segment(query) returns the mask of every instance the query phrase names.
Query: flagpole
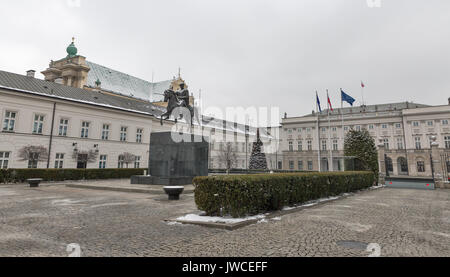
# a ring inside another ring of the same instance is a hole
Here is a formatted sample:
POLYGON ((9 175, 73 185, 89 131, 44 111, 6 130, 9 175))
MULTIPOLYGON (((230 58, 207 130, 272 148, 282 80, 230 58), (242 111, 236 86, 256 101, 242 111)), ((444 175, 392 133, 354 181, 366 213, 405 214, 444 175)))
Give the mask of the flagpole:
POLYGON ((361 80, 361 87, 362 101, 362 105, 365 105, 364 92, 365 85, 361 80))
POLYGON ((330 112, 332 107, 331 106, 331 101, 329 97, 328 89, 327 88, 327 92, 328 110, 328 134, 329 138, 330 156, 330 161, 331 165, 329 168, 332 172, 334 171, 332 146, 331 135, 331 129, 330 112))
POLYGON ((343 106, 342 91, 342 87, 340 92, 341 94, 341 106, 342 124, 342 138, 343 154, 343 171, 345 171, 345 138, 344 121, 344 113, 343 106))
POLYGON ((318 166, 319 172, 321 172, 321 168, 320 153, 320 131, 319 129, 320 125, 319 112, 318 93, 316 90, 316 104, 317 122, 317 126, 318 144, 318 166))

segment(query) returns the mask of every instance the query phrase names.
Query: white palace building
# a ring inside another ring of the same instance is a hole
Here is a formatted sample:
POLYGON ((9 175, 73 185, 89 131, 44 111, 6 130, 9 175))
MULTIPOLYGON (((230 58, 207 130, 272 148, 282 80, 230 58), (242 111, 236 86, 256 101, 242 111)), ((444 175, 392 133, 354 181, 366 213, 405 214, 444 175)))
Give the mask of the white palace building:
MULTIPOLYGON (((89 61, 77 54, 78 50, 72 42, 67 49, 67 57, 50 63, 49 68, 43 71, 46 80, 35 78, 35 71, 29 71, 23 75, 0 71, 0 168, 121 168, 125 167, 148 168, 150 133, 171 131, 174 123, 166 122, 161 127, 159 118, 166 110, 166 104, 160 99, 164 91, 171 87, 176 91, 184 80, 180 77, 156 83, 149 82, 89 61), (23 149, 32 146, 36 146, 48 153, 46 159, 37 161, 23 156, 23 149), (130 153, 134 160, 125 159, 130 153), (85 158, 93 153, 93 158, 85 158)), ((392 176, 431 176, 430 147, 430 137, 436 136, 444 173, 448 174, 450 167, 448 156, 450 152, 450 105, 432 106, 407 102, 336 109, 331 114, 329 130, 327 111, 296 117, 284 117, 280 126, 259 128, 266 152, 269 170, 306 171, 343 171, 343 134, 350 129, 367 129, 378 144, 381 139, 386 148, 387 160, 386 165, 392 176)), ((209 169, 225 169, 226 165, 221 155, 226 147, 223 138, 232 143, 236 158, 231 167, 238 169, 248 169, 253 142, 256 138, 257 128, 202 115, 202 127, 199 131, 210 140, 209 169)), ((191 105, 195 104, 192 96, 191 105)))
POLYGON ((450 99, 448 104, 439 106, 431 106, 407 102, 336 109, 330 115, 330 126, 328 120, 328 109, 319 114, 314 113, 298 117, 286 117, 282 120, 281 143, 282 160, 278 161, 280 167, 287 170, 316 170, 327 171, 332 169, 336 171, 343 170, 344 143, 343 134, 351 129, 367 129, 375 141, 377 145, 384 144, 387 156, 386 165, 391 176, 400 176, 407 175, 417 177, 424 176, 428 177, 432 175, 430 158, 431 150, 430 146, 432 137, 436 136, 443 167, 442 172, 448 173, 450 169, 450 162, 448 158, 450 151, 450 99))
MULTIPOLYGON (((152 83, 86 60, 86 58, 77 54, 77 49, 72 41, 67 50, 67 56, 57 61, 51 61, 48 69, 43 71, 46 80, 35 78, 35 71, 31 70, 23 75, 0 71, 0 117, 1 121, 0 144, 0 168, 120 168, 127 167, 148 168, 150 136, 152 132, 169 132, 175 123, 167 120, 161 127, 159 118, 166 110, 166 104, 160 100, 163 92, 171 87, 175 90, 185 81, 180 77, 157 83, 152 83), (22 153, 25 148, 30 149, 30 146, 39 147, 47 154, 45 159, 31 159, 22 153), (130 155, 135 160, 129 161, 130 155)), ((210 117, 203 116, 201 133, 210 140, 210 156, 209 164, 211 169, 224 169, 226 161, 220 158, 220 154, 226 148, 222 138, 232 138, 235 157, 232 168, 243 169, 248 168, 253 143, 256 137, 257 128, 210 117)), ((266 141, 275 141, 270 128, 260 128, 261 138, 266 141)), ((268 166, 276 167, 275 155, 268 155, 268 166)), ((195 102, 191 96, 191 105, 195 102)), ((274 130, 278 132, 278 125, 274 130)))

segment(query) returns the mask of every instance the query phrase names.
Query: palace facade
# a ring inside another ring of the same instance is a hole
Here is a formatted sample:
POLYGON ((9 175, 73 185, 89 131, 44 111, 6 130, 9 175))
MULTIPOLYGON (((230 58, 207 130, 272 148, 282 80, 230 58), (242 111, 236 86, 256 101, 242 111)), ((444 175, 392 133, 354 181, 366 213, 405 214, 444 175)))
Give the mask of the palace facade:
POLYGON ((385 163, 391 176, 415 176, 432 177, 431 159, 431 137, 436 136, 441 159, 444 166, 443 170, 447 175, 450 170, 450 162, 447 157, 450 152, 450 99, 448 104, 439 106, 431 106, 407 102, 336 109, 330 113, 330 120, 328 120, 328 109, 319 114, 314 113, 298 117, 286 117, 282 120, 281 143, 282 159, 278 162, 280 167, 286 170, 316 170, 327 171, 331 170, 338 171, 344 169, 344 136, 351 129, 359 130, 366 129, 375 140, 377 147, 380 143, 385 146, 387 158, 385 163))
MULTIPOLYGON (((149 82, 89 61, 84 57, 77 54, 78 50, 73 42, 67 49, 67 56, 57 61, 51 61, 49 67, 42 72, 46 80, 35 78, 35 71, 31 70, 23 75, 0 71, 0 118, 2 122, 0 136, 0 168, 148 168, 150 136, 152 132, 163 132, 172 131, 175 125, 173 121, 167 121, 161 126, 159 117, 166 112, 165 104, 162 100, 163 92, 172 87, 175 91, 184 80, 179 76, 170 80, 154 83, 149 82)), ((246 169, 249 163, 253 143, 256 138, 257 129, 253 127, 210 117, 201 116, 201 128, 196 124, 195 133, 204 135, 210 142, 210 150, 209 164, 211 169, 223 169, 227 165, 221 154, 225 151, 227 142, 231 142, 235 158, 232 164, 233 168, 246 169)), ((261 138, 265 141, 275 141, 271 128, 260 128, 261 138)), ((268 154, 268 164, 275 166, 275 155, 268 154)), ((191 105, 196 103, 191 95, 191 105)))

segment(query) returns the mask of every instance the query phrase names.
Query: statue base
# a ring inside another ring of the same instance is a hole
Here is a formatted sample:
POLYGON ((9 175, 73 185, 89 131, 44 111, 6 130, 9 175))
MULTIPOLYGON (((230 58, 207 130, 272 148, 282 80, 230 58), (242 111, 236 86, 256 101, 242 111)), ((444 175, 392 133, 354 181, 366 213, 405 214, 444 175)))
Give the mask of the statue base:
POLYGON ((180 186, 191 185, 194 177, 162 177, 148 176, 141 175, 137 176, 132 176, 131 179, 131 184, 146 185, 154 185, 175 186, 180 186))

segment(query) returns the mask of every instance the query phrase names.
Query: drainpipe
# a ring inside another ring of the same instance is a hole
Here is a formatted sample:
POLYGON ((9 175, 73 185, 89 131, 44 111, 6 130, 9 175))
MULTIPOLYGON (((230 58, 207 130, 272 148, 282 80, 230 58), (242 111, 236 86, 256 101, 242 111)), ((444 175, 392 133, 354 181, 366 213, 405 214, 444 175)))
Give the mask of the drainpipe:
POLYGON ((53 137, 54 129, 55 112, 56 110, 56 102, 54 102, 52 117, 51 129, 50 133, 49 146, 49 151, 47 163, 47 169, 49 169, 50 165, 51 152, 52 148, 53 137))

